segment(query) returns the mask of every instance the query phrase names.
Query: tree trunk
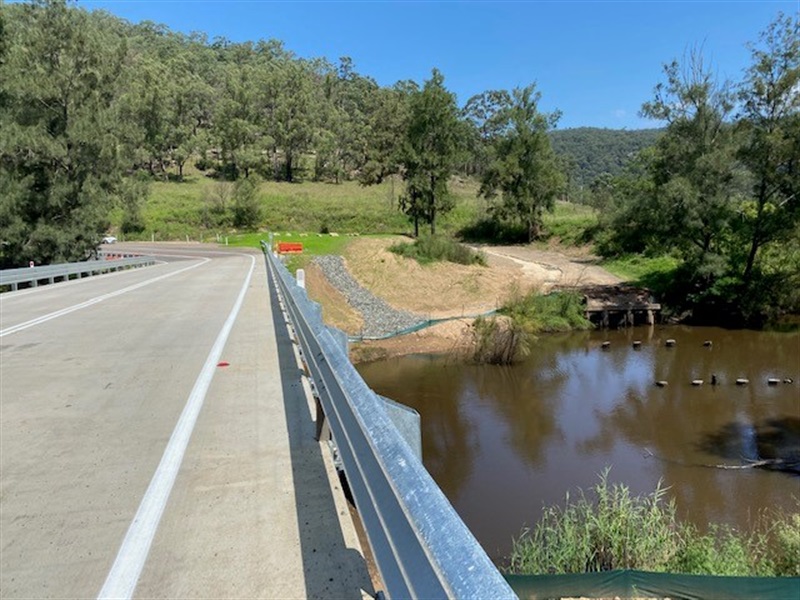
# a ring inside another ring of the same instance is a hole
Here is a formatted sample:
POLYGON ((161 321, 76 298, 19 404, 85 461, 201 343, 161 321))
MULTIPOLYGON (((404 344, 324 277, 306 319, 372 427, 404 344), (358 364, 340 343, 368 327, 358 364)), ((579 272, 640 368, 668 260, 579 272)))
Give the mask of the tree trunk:
POLYGON ((414 218, 414 238, 417 239, 419 238, 419 217, 415 213, 414 218))
POLYGON ((285 173, 285 177, 287 182, 293 182, 293 159, 292 154, 287 152, 286 156, 285 173))
POLYGON ((757 254, 761 241, 761 227, 763 208, 766 202, 767 193, 766 192, 766 184, 762 175, 762 179, 759 188, 758 208, 753 233, 751 239, 751 245, 742 279, 744 284, 748 285, 752 276, 752 272, 757 254))
POLYGON ((754 232, 749 253, 744 273, 742 278, 745 285, 748 285, 752 276, 752 272, 757 252, 760 246, 760 243, 757 232, 754 232))
POLYGON ((435 190, 436 188, 435 181, 436 181, 435 177, 431 174, 430 180, 430 184, 431 202, 429 208, 429 218, 431 235, 435 235, 436 204, 435 190))
POLYGON ((528 219, 528 243, 531 243, 539 238, 541 233, 538 221, 535 217, 528 219))

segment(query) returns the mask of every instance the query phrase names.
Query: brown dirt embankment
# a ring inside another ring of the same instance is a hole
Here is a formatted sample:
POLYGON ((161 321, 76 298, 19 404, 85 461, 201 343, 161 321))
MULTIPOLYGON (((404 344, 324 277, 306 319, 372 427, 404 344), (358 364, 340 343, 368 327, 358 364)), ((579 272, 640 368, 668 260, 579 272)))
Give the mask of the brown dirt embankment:
MULTIPOLYGON (((389 251, 388 246, 408 238, 397 237, 376 239, 362 238, 350 243, 343 254, 348 270, 361 285, 397 309, 413 312, 424 318, 465 317, 497 309, 516 290, 525 292, 532 288, 544 292, 556 287, 577 287, 618 283, 619 279, 593 264, 594 258, 586 253, 570 256, 552 249, 543 250, 532 246, 482 247, 487 257, 488 266, 468 266, 449 263, 420 264, 414 260, 399 256, 389 251)), ((462 318, 396 338, 352 344, 351 357, 354 362, 373 360, 404 354, 452 352, 468 344, 471 319, 462 318)), ((307 286, 311 297, 322 304, 324 317, 327 323, 357 335, 363 323, 361 316, 326 279, 318 267, 311 265, 306 270, 307 286)))

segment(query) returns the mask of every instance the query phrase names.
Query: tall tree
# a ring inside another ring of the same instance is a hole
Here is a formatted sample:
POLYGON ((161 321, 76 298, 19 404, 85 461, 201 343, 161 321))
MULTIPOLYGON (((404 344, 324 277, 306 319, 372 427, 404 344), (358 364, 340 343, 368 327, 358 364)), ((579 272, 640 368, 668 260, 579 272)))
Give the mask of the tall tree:
POLYGON ((739 223, 746 237, 747 252, 742 273, 743 282, 748 285, 753 276, 759 251, 764 245, 786 238, 795 232, 800 221, 800 19, 780 15, 761 36, 761 45, 751 45, 752 62, 738 91, 738 96, 741 104, 740 125, 744 138, 739 156, 752 174, 752 198, 741 207, 739 223))
POLYGON ((444 76, 434 68, 431 79, 425 82, 423 88, 411 97, 409 122, 402 154, 403 175, 407 189, 401 200, 401 207, 414 223, 415 236, 419 235, 419 221, 422 220, 430 225, 431 235, 436 233, 436 217, 453 209, 454 203, 448 191, 448 180, 454 171, 463 147, 462 132, 455 96, 444 87, 444 76))
POLYGON ((278 92, 275 102, 271 133, 276 145, 283 152, 284 166, 284 179, 289 182, 295 181, 298 160, 301 154, 311 150, 317 128, 319 111, 319 89, 315 84, 312 70, 306 62, 296 61, 285 61, 277 72, 278 92))
POLYGON ((378 88, 369 97, 369 102, 366 135, 365 162, 358 175, 359 182, 365 185, 378 184, 388 177, 394 177, 402 172, 402 151, 409 120, 410 98, 419 91, 418 85, 410 80, 396 83, 392 88, 378 88))
POLYGON ((650 167, 656 197, 648 218, 652 227, 660 230, 663 247, 677 247, 686 259, 707 275, 709 281, 723 271, 726 235, 733 217, 736 192, 735 140, 730 120, 734 106, 729 84, 718 82, 699 52, 691 52, 682 67, 676 60, 665 66, 666 83, 659 83, 655 89, 654 99, 642 105, 642 113, 647 117, 667 122, 665 133, 658 140, 650 167))
POLYGON ((324 96, 321 102, 320 129, 321 136, 317 139, 317 165, 315 177, 333 179, 337 184, 344 178, 350 178, 353 174, 362 170, 366 160, 369 127, 368 114, 371 104, 371 97, 378 90, 378 86, 372 79, 360 76, 356 71, 350 58, 342 57, 336 70, 327 66, 322 77, 324 96))
POLYGON ((491 149, 493 144, 505 129, 507 125, 506 111, 511 104, 511 96, 507 90, 490 90, 474 96, 470 98, 462 109, 462 113, 467 129, 466 135, 469 161, 467 168, 467 174, 480 176, 484 175, 491 159, 491 149))
POLYGON ((492 124, 488 132, 492 145, 492 158, 483 177, 480 194, 487 198, 493 198, 500 192, 502 201, 494 209, 499 218, 523 222, 527 229, 529 242, 541 236, 543 211, 552 209, 558 194, 564 187, 565 179, 558 160, 552 149, 547 132, 557 124, 560 113, 545 114, 538 111, 539 94, 533 84, 524 88, 517 88, 509 95, 494 94, 502 103, 494 109, 492 117, 485 122, 492 124))
POLYGON ((105 34, 85 11, 72 9, 65 0, 39 0, 29 4, 1 8, 4 12, 13 8, 15 17, 6 22, 8 47, 0 71, 5 106, 0 115, 0 187, 5 192, 0 199, 1 267, 20 266, 31 260, 44 263, 83 259, 93 253, 100 235, 107 225, 107 216, 121 173, 114 101, 118 94, 117 83, 126 52, 124 43, 105 34))

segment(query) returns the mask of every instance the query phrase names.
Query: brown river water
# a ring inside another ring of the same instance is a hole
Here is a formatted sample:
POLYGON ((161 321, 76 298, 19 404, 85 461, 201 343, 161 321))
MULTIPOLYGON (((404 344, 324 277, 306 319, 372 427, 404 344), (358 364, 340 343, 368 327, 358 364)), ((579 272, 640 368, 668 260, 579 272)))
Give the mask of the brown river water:
POLYGON ((800 334, 676 326, 541 336, 526 362, 510 367, 466 365, 448 357, 415 355, 358 365, 363 378, 375 391, 421 412, 424 464, 484 548, 495 561, 502 564, 510 553, 512 539, 538 520, 543 504, 564 504, 565 495, 593 486, 606 466, 611 468, 609 480, 626 484, 635 494, 650 493, 661 480, 677 503, 679 515, 705 529, 711 521, 746 529, 764 509, 800 510, 800 475, 763 469, 723 470, 703 465, 741 465, 753 460, 800 454, 800 334), (736 378, 749 378, 748 385, 735 385, 736 378), (768 385, 768 378, 781 378, 779 385, 768 385), (700 378, 706 382, 697 388, 690 382, 700 378), (669 382, 665 388, 654 385, 658 379, 669 382), (643 342, 639 350, 631 348, 634 340, 643 342), (666 347, 666 339, 675 339, 675 347, 666 347), (600 348, 603 341, 611 341, 609 349, 600 348), (717 386, 710 385, 711 376, 716 374, 717 386))

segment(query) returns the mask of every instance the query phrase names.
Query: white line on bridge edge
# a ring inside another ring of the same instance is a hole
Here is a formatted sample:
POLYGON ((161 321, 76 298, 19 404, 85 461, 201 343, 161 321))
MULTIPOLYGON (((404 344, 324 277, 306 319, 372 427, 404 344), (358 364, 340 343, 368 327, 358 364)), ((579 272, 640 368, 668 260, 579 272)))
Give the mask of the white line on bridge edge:
POLYGON ((200 266, 212 260, 207 258, 202 258, 200 262, 176 271, 172 272, 123 288, 119 290, 95 297, 83 302, 28 321, 20 324, 9 327, 0 331, 0 338, 29 328, 63 316, 126 293, 143 287, 155 282, 165 279, 200 266))
POLYGON ((113 565, 97 598, 130 599, 133 594, 179 470, 194 427, 215 372, 216 366, 241 307, 254 270, 255 258, 251 255, 247 255, 251 260, 251 266, 233 308, 219 333, 197 378, 152 479, 142 499, 135 516, 126 534, 113 565))

